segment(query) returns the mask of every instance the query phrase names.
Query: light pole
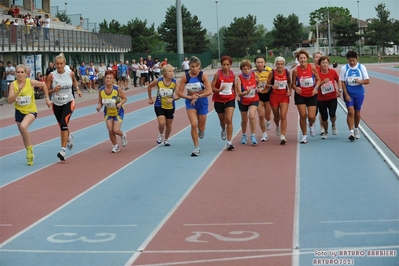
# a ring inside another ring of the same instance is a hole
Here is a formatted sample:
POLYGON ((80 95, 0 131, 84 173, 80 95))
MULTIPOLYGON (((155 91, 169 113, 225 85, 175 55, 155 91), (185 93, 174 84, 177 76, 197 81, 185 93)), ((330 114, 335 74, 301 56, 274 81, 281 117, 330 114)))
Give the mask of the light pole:
POLYGON ((220 53, 220 35, 219 31, 218 16, 218 1, 215 1, 216 5, 216 12, 217 28, 218 44, 218 56, 219 60, 221 58, 220 53))
POLYGON ((331 39, 330 24, 330 2, 329 0, 328 15, 328 40, 329 52, 328 52, 329 54, 327 55, 331 56, 331 39))
POLYGON ((65 16, 67 13, 67 4, 69 3, 65 2, 65 16))
POLYGON ((359 29, 358 34, 359 35, 358 38, 359 36, 358 41, 358 50, 359 50, 358 52, 359 58, 361 54, 361 45, 360 30, 360 17, 359 4, 359 0, 357 0, 358 14, 358 25, 359 29))

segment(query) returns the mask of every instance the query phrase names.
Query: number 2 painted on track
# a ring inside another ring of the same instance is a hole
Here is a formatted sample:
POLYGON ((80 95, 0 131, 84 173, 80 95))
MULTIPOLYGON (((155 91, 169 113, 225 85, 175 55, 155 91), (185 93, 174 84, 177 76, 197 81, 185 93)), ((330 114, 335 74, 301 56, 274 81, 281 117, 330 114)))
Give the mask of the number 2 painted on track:
POLYGON ((246 237, 237 238, 221 236, 221 235, 209 232, 192 232, 194 235, 191 236, 186 238, 185 240, 189 242, 209 242, 204 240, 199 240, 199 238, 203 235, 210 235, 220 241, 231 242, 237 242, 250 241, 255 239, 259 237, 259 233, 248 231, 233 231, 228 233, 231 235, 237 235, 250 234, 250 236, 246 237))
POLYGON ((79 235, 76 233, 58 233, 60 234, 55 234, 48 237, 47 236, 47 241, 51 242, 52 243, 68 243, 80 241, 88 243, 97 243, 110 241, 116 238, 116 235, 111 233, 96 233, 95 236, 99 238, 95 238, 91 239, 85 236, 77 237, 75 237, 79 235))

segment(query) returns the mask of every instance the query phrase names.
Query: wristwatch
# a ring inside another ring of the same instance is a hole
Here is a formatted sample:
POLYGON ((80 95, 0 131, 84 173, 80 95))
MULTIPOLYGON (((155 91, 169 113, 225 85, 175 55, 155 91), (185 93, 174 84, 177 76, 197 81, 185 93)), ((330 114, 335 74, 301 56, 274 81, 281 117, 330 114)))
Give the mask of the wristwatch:
POLYGON ((337 90, 340 92, 342 92, 342 89, 337 90))

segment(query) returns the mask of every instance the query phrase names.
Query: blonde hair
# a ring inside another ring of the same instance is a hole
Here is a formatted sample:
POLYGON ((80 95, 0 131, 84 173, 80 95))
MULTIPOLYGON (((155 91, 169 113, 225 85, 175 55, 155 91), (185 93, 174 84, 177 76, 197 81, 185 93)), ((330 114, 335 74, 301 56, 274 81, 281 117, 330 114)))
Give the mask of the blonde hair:
POLYGON ((16 66, 15 70, 18 70, 16 69, 20 68, 24 69, 25 73, 28 73, 28 69, 24 64, 20 64, 16 66))
POLYGON ((250 61, 246 59, 245 59, 241 61, 240 63, 240 67, 241 71, 244 67, 246 67, 252 68, 252 65, 250 61))
POLYGON ((278 61, 283 61, 284 65, 285 63, 285 58, 281 56, 279 56, 275 58, 274 64, 275 66, 278 61))
POLYGON ((58 59, 65 61, 63 62, 66 63, 66 59, 63 53, 60 53, 59 55, 55 57, 55 60, 59 60, 58 59))
POLYGON ((201 65, 201 62, 199 58, 195 56, 192 56, 189 61, 189 65, 193 64, 194 63, 201 65))
POLYGON ((174 70, 174 68, 171 64, 167 64, 163 66, 161 70, 162 70, 162 74, 165 75, 168 68, 170 68, 174 70))

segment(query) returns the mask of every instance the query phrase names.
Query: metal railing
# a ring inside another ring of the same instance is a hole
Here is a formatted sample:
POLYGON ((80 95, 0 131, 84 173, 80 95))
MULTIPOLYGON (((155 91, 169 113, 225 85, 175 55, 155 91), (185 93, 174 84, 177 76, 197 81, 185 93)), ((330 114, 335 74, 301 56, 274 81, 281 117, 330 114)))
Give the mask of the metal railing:
POLYGON ((131 36, 121 35, 106 33, 96 33, 79 30, 58 29, 26 26, 5 25, 1 24, 0 27, 0 52, 37 52, 41 51, 56 52, 60 51, 65 52, 91 52, 95 53, 99 52, 106 53, 116 53, 114 52, 125 53, 131 50, 131 36))

